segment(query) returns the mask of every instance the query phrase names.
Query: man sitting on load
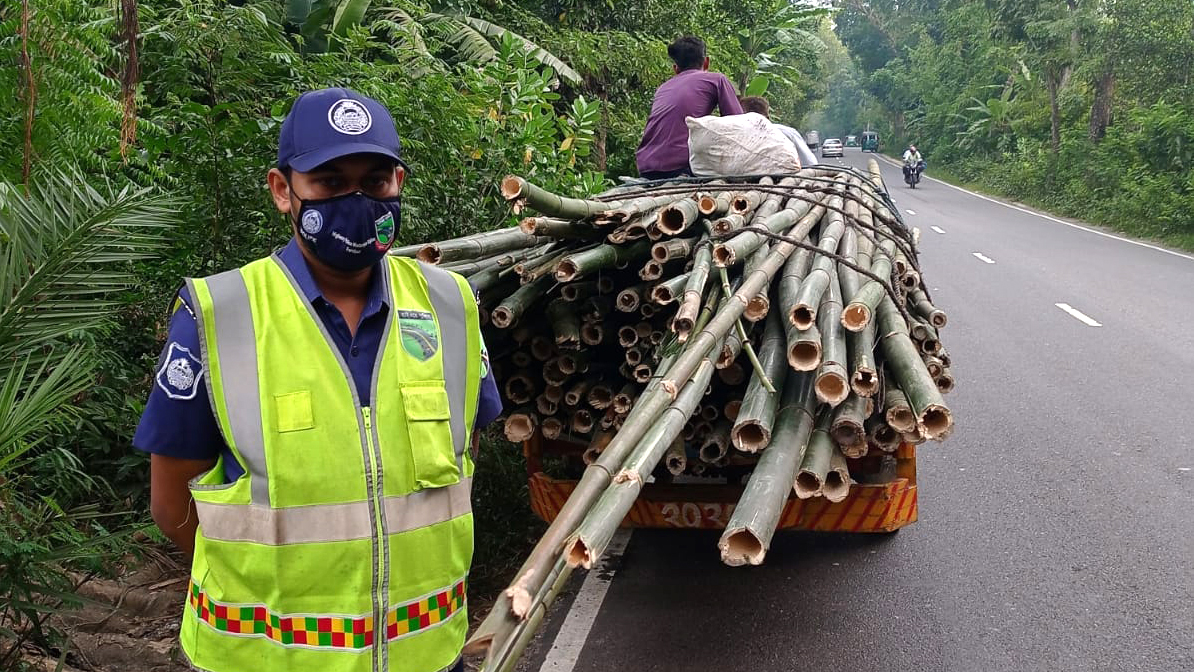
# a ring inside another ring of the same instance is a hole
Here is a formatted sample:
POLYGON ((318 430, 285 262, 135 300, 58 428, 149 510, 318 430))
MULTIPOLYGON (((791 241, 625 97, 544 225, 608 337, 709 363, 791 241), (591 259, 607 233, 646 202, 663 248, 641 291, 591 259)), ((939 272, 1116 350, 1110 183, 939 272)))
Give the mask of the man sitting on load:
MULTIPOLYGON (((800 132, 789 126, 772 121, 772 124, 780 130, 784 135, 795 147, 800 158, 802 168, 817 164, 818 160, 806 143, 800 132)), ((744 112, 754 112, 770 119, 770 109, 769 102, 761 96, 747 96, 739 100, 744 112)))
POLYGON ((687 118, 708 116, 716 107, 723 116, 739 114, 743 112, 733 85, 724 74, 708 72, 709 63, 705 43, 698 37, 686 36, 678 39, 668 47, 668 53, 673 62, 675 75, 657 89, 642 140, 636 154, 637 164, 640 176, 647 179, 661 179, 690 175, 687 118))

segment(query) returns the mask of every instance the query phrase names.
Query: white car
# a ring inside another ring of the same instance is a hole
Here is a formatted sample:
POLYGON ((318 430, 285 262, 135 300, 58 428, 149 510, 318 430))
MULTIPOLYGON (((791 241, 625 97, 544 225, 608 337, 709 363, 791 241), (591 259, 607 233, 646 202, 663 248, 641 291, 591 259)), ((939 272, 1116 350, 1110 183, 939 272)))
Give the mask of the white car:
POLYGON ((844 153, 843 145, 840 139, 832 138, 824 141, 821 146, 821 154, 822 158, 831 157, 843 157, 844 153))

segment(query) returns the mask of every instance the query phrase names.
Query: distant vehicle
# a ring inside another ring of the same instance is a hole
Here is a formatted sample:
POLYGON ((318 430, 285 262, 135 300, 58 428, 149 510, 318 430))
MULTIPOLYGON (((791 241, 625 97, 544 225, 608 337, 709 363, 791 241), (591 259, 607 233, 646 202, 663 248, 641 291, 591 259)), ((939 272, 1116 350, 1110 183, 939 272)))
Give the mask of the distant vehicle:
POLYGON ((844 150, 841 140, 836 138, 826 139, 821 148, 821 155, 823 158, 832 156, 837 157, 844 157, 844 150))
POLYGON ((820 137, 818 131, 810 130, 805 136, 805 141, 810 149, 817 149, 820 144, 820 137))
POLYGON ((847 135, 845 142, 845 147, 858 147, 859 145, 858 139, 856 135, 847 135))
POLYGON ((866 152, 868 151, 875 152, 879 151, 879 139, 877 133, 868 131, 863 133, 861 144, 861 151, 866 152))
POLYGON ((914 165, 906 164, 903 169, 905 182, 910 188, 915 189, 917 184, 921 181, 921 176, 927 166, 926 162, 922 159, 914 165))

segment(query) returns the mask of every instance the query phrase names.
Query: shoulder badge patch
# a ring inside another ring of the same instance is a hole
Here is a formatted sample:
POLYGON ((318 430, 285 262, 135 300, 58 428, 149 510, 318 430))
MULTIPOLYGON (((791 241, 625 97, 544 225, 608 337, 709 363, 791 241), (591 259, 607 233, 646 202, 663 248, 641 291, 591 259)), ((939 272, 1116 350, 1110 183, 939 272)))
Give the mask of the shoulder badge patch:
POLYGON ((481 378, 483 379, 488 377, 491 371, 489 358, 489 354, 486 347, 483 344, 481 355, 481 378))
POLYGON ((398 314, 401 339, 404 349, 411 355, 421 361, 427 361, 437 352, 439 345, 438 333, 434 317, 429 311, 398 310, 398 314))
POLYGON ((170 342, 164 361, 156 376, 156 384, 170 399, 181 400, 193 400, 197 394, 204 370, 202 361, 187 348, 175 342, 170 342))

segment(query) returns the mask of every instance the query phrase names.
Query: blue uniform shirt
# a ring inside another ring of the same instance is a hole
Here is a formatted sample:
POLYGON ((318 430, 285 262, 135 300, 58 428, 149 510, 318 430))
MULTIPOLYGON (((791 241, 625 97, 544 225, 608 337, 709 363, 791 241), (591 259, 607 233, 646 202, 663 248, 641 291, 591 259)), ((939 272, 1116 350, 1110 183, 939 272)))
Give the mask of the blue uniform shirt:
MULTIPOLYGON (((198 330, 189 295, 185 287, 179 293, 180 305, 171 318, 168 337, 157 367, 151 392, 133 439, 133 447, 146 452, 186 459, 214 459, 223 451, 226 482, 232 482, 244 473, 239 464, 231 455, 217 425, 204 381, 198 330)), ((277 254, 317 313, 349 368, 362 404, 369 405, 371 378, 391 306, 380 274, 374 272, 355 338, 337 307, 323 298, 311 274, 296 240, 292 239, 277 254)), ((479 428, 493 421, 502 411, 498 388, 487 366, 481 385, 475 426, 479 428)))

